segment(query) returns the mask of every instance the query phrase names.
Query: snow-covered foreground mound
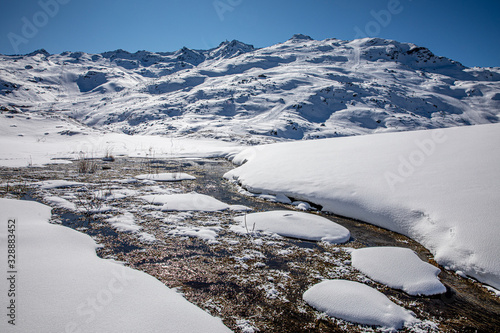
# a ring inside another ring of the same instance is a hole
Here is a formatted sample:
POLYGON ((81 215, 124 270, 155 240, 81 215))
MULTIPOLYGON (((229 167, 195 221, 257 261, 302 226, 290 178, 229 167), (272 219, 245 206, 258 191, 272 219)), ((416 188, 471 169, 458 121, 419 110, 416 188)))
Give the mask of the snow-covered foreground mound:
MULTIPOLYGON (((1 243, 7 244, 7 222, 9 218, 16 218, 16 234, 17 238, 15 294, 16 319, 14 327, 4 319, 0 321, 0 331, 6 332, 231 332, 219 319, 213 317, 187 301, 180 295, 149 275, 97 257, 95 251, 96 245, 90 237, 67 228, 47 223, 50 216, 50 207, 33 202, 0 199, 1 243)), ((12 288, 9 281, 3 277, 1 284, 1 294, 6 297, 8 288, 12 288)), ((2 260, 1 268, 4 273, 8 271, 6 265, 8 260, 2 260)))
POLYGON ((284 194, 298 200, 306 200, 322 206, 324 210, 365 221, 407 235, 427 247, 435 256, 436 261, 452 270, 458 270, 500 289, 500 223, 500 208, 500 176, 500 124, 494 124, 436 130, 380 134, 363 136, 277 144, 249 148, 236 155, 233 162, 245 164, 227 173, 224 177, 237 180, 248 190, 259 193, 284 194))
POLYGON ((313 286, 304 293, 303 298, 308 304, 320 311, 324 312, 330 316, 361 324, 380 326, 389 329, 394 330, 402 328, 407 323, 413 323, 417 321, 407 310, 397 305, 391 301, 382 293, 366 285, 356 282, 345 280, 327 280, 313 286))
POLYGON ((440 269, 430 264, 423 261, 411 250, 406 248, 390 247, 371 247, 353 250, 352 254, 352 265, 357 269, 371 278, 392 288, 400 289, 411 295, 432 295, 446 292, 446 287, 439 281, 438 276, 440 269))
POLYGON ((315 241, 323 241, 336 244, 347 242, 350 237, 350 232, 342 226, 323 217, 307 213, 279 210, 248 214, 249 215, 236 217, 235 220, 241 224, 233 227, 233 231, 243 232, 262 231, 274 233, 278 234, 282 236, 315 241))

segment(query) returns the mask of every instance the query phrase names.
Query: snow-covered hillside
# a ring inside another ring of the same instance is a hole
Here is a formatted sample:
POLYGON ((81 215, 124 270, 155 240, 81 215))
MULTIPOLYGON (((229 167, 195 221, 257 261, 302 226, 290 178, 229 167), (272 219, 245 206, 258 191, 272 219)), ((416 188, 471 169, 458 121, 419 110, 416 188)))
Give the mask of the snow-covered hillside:
POLYGON ((144 51, 133 53, 119 50, 97 54, 73 52, 51 55, 42 50, 23 56, 0 55, 0 110, 59 112, 95 128, 134 134, 165 134, 171 136, 205 137, 256 143, 288 139, 309 139, 393 131, 412 130, 498 122, 500 109, 500 68, 468 68, 453 60, 433 55, 428 49, 411 44, 375 38, 344 41, 332 38, 320 42, 303 35, 295 35, 289 41, 260 49, 237 41, 225 42, 207 51, 184 48, 175 52, 159 53, 144 51))

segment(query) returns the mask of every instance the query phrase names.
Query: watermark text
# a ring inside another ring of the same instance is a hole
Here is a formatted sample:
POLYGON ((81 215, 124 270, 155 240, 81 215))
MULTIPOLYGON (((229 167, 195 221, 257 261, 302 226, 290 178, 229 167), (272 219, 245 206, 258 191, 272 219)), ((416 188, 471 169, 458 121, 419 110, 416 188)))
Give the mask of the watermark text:
POLYGON ((49 23, 50 19, 55 17, 59 13, 60 5, 65 5, 71 0, 39 0, 38 4, 41 10, 37 11, 31 18, 25 16, 21 17, 22 25, 20 33, 8 32, 7 36, 15 53, 20 53, 19 48, 20 44, 26 44, 38 34, 40 29, 44 27, 49 23))
POLYGON ((16 240, 16 229, 17 225, 16 224, 17 220, 14 218, 9 218, 7 224, 7 265, 6 278, 8 282, 7 295, 7 320, 8 324, 15 326, 16 324, 16 304, 17 282, 17 275, 16 240))
POLYGON ((442 130, 433 130, 430 138, 419 140, 415 140, 416 149, 412 150, 407 156, 399 155, 399 163, 397 167, 397 172, 386 171, 384 175, 386 181, 392 192, 394 192, 398 183, 404 183, 408 178, 412 176, 419 167, 423 165, 428 158, 435 153, 438 145, 444 143, 448 138, 442 130))

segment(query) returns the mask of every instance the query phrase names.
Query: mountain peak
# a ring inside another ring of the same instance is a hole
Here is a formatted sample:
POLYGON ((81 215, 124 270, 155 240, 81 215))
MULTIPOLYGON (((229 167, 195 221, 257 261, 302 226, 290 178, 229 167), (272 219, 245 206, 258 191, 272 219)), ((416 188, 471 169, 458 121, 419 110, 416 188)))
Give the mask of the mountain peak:
POLYGON ((203 54, 196 50, 191 49, 185 46, 179 50, 174 53, 175 59, 189 63, 193 65, 197 65, 205 60, 205 58, 203 54))
POLYGON ((116 49, 118 50, 103 52, 102 55, 103 57, 108 58, 114 59, 117 58, 130 58, 131 54, 131 53, 125 50, 121 49, 116 49))
POLYGON ((244 53, 250 52, 255 50, 253 45, 243 43, 237 40, 227 41, 227 40, 221 43, 220 43, 218 47, 213 49, 209 51, 209 58, 214 59, 232 58, 244 53))
POLYGON ((50 56, 51 54, 44 49, 40 49, 36 50, 26 55, 29 56, 34 56, 40 54, 44 55, 45 56, 50 56))
POLYGON ((289 41, 293 41, 308 40, 314 40, 311 37, 303 34, 294 34, 289 40, 289 41))

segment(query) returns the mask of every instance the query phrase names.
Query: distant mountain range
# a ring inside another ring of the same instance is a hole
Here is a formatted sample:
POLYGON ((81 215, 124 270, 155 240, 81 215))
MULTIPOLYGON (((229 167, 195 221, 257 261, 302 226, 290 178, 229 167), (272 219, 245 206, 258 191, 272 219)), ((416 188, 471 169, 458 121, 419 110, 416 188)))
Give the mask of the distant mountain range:
POLYGON ((58 113, 100 130, 124 132, 130 134, 155 134, 173 136, 206 137, 250 143, 321 138, 391 131, 402 131, 499 122, 500 117, 500 68, 468 68, 456 61, 434 55, 430 50, 411 44, 376 38, 367 38, 350 41, 339 40, 334 38, 318 41, 304 35, 295 35, 286 42, 259 49, 235 40, 222 42, 218 47, 208 50, 193 50, 185 47, 175 52, 156 52, 140 51, 135 53, 119 50, 96 54, 69 52, 52 55, 42 49, 26 55, 0 55, 0 109, 4 112, 35 112, 48 115, 58 113))

